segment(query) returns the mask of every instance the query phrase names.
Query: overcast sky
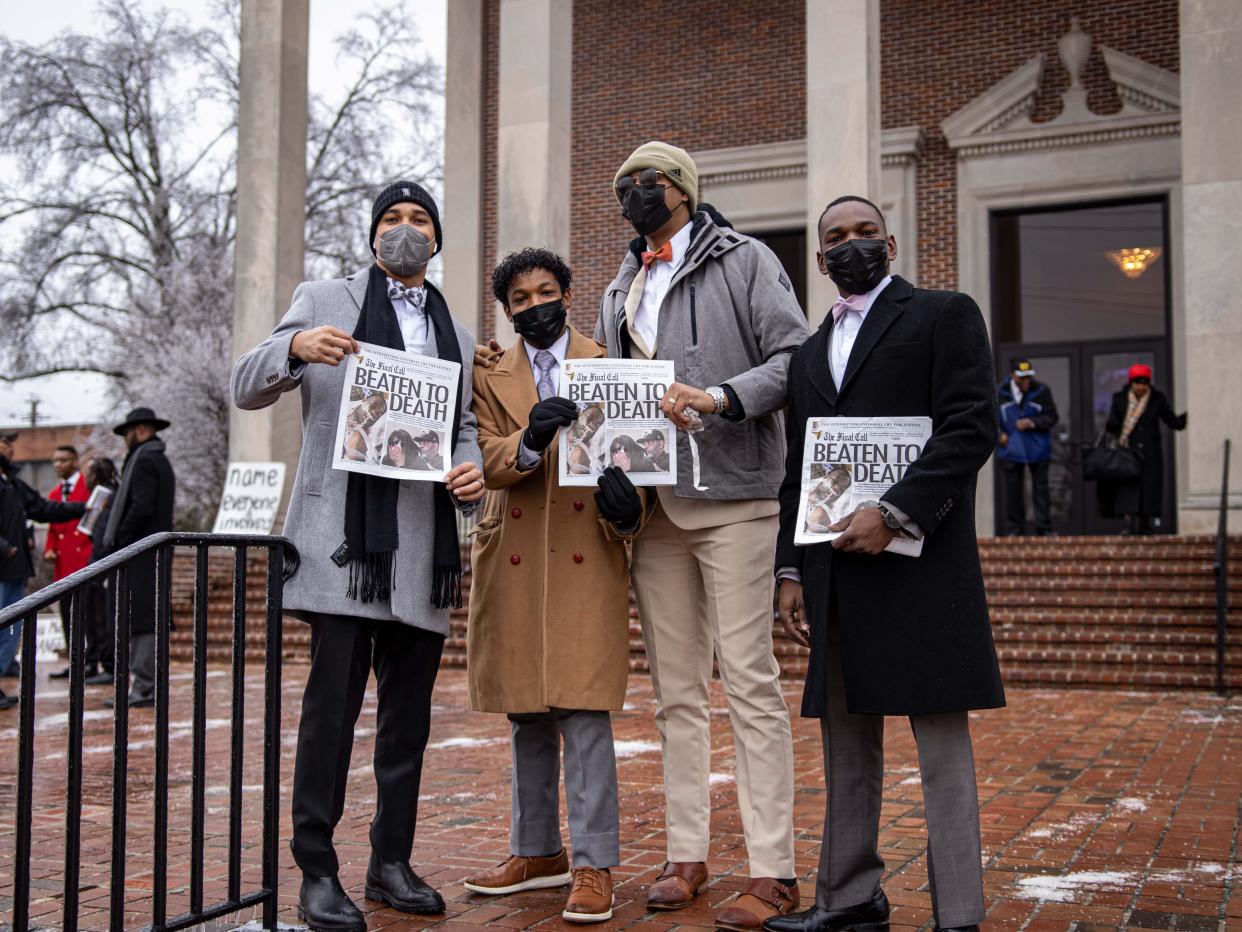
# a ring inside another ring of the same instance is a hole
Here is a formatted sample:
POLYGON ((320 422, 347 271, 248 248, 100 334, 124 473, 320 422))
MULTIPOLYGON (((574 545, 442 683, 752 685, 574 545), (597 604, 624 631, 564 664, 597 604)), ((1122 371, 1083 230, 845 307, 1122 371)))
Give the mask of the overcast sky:
MULTIPOLYGON (((32 397, 38 398, 40 423, 90 423, 100 418, 109 407, 104 399, 104 378, 90 375, 62 375, 16 383, 0 382, 0 426, 28 425, 32 397)), ((5 0, 0 33, 11 39, 38 44, 64 30, 97 28, 100 4, 94 0, 57 0, 53 3, 22 3, 5 0)), ((360 8, 368 8, 353 0, 310 0, 311 21, 307 79, 312 92, 333 95, 336 77, 334 37, 350 28, 360 8)), ((403 0, 406 8, 414 11, 422 43, 428 53, 443 67, 446 44, 446 0, 403 0)), ((184 12, 193 23, 205 23, 210 5, 198 0, 129 0, 151 7, 157 4, 184 12)))

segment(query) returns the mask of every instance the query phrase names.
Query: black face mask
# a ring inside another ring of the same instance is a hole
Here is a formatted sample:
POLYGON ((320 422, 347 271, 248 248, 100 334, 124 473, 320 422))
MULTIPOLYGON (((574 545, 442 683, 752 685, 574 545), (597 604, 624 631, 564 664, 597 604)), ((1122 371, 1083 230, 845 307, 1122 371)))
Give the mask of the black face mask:
POLYGON ((828 275, 834 283, 851 295, 867 294, 888 274, 888 260, 887 243, 886 239, 852 239, 822 254, 828 275))
POLYGON ((665 187, 657 185, 653 187, 644 187, 640 185, 634 185, 625 193, 624 200, 623 214, 639 235, 646 236, 656 231, 671 219, 672 213, 665 203, 665 187))
POLYGON ((513 315, 512 322, 516 333, 528 343, 538 349, 548 349, 558 340, 565 328, 567 312, 561 299, 552 301, 530 307, 513 315))

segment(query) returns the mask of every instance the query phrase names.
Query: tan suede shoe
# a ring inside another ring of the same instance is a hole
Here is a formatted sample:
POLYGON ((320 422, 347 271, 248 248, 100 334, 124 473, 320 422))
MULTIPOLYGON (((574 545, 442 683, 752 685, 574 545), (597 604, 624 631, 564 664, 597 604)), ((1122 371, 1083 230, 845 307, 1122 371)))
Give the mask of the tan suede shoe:
POLYGON ((647 891, 647 906, 652 909, 673 910, 688 906, 706 887, 709 879, 705 863, 701 862, 666 862, 662 873, 655 883, 647 891))
POLYGON ((797 886, 788 887, 773 878, 752 878, 742 894, 716 916, 716 927, 749 932, 761 928, 765 920, 777 915, 784 915, 798 908, 800 897, 797 886))
POLYGON ((463 881, 463 885, 472 892, 489 895, 502 895, 527 890, 560 887, 571 881, 567 853, 563 850, 553 857, 526 857, 514 855, 493 869, 471 875, 463 881))
POLYGON ((572 869, 573 883, 562 917, 567 921, 577 923, 591 923, 605 921, 612 917, 613 896, 610 870, 583 867, 572 869))

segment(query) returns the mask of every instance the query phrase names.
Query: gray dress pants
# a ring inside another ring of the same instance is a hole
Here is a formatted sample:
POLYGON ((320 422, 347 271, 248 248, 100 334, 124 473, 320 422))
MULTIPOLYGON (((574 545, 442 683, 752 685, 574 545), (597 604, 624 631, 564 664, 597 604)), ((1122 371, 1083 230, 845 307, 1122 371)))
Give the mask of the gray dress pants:
MULTIPOLYGON (((847 710, 842 664, 841 631, 835 605, 830 606, 827 651, 827 715, 821 720, 828 802, 817 882, 817 905, 833 909, 866 903, 879 887, 885 864, 877 849, 883 785, 883 715, 851 715, 847 710)), ((978 800, 967 712, 909 716, 918 751, 929 839, 928 870, 936 927, 955 927, 983 922, 984 910, 978 800)))
POLYGON ((573 867, 611 868, 619 864, 619 826, 616 766, 610 715, 605 711, 555 709, 545 713, 509 714, 513 760, 511 853, 520 856, 547 856, 562 851, 559 805, 561 743, 563 738, 565 782, 573 867))
POLYGON ((130 666, 132 678, 129 696, 131 700, 153 698, 155 689, 154 677, 155 673, 155 633, 137 633, 130 636, 130 666))

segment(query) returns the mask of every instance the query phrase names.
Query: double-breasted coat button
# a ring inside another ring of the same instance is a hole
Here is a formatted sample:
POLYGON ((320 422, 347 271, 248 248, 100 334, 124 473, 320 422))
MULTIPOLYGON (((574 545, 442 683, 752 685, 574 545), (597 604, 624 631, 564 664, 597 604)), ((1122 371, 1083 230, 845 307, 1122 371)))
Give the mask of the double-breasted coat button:
POLYGON ((573 503, 573 507, 575 511, 582 511, 584 508, 584 504, 582 500, 577 500, 573 503))
POLYGON ((511 565, 518 565, 521 561, 521 557, 517 554, 513 554, 510 558, 511 565))
POLYGON ((582 563, 584 559, 583 555, 580 553, 573 553, 573 559, 575 563, 582 563))
POLYGON ((516 507, 512 509, 511 514, 514 519, 520 519, 522 515, 522 510, 516 507))

